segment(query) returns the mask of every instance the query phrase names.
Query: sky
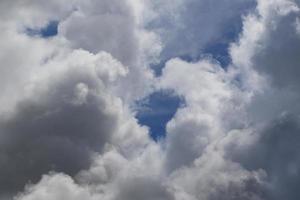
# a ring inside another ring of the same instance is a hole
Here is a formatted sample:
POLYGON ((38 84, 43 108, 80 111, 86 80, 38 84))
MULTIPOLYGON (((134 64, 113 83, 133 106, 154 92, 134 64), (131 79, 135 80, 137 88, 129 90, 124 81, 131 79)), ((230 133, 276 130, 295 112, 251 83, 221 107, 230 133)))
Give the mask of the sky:
POLYGON ((300 200, 300 108, 299 104, 300 96, 300 0, 74 0, 1 0, 0 5, 0 139, 0 200, 211 200, 300 200))

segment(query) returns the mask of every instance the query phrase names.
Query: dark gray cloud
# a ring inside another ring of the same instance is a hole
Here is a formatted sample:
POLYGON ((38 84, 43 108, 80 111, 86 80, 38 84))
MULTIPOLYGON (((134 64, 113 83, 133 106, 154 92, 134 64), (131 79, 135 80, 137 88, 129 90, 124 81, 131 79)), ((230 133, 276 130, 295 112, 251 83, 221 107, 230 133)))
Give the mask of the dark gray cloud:
POLYGON ((246 169, 250 171, 264 170, 266 174, 266 181, 268 185, 266 189, 266 199, 296 199, 300 198, 300 193, 296 186, 300 184, 300 179, 299 174, 300 170, 299 165, 300 158, 298 152, 300 145, 300 132, 299 109, 298 105, 299 97, 299 67, 300 39, 296 26, 299 15, 299 3, 296 1, 279 1, 273 4, 269 2, 259 1, 258 12, 250 17, 245 22, 246 26, 240 44, 242 46, 251 40, 255 46, 250 45, 239 52, 249 52, 250 59, 247 65, 242 67, 253 69, 251 78, 254 78, 253 74, 257 73, 263 81, 259 83, 259 91, 254 91, 250 104, 245 108, 248 115, 249 124, 247 125, 248 131, 241 131, 226 147, 226 155, 231 159, 239 163, 246 169), (256 29, 260 34, 252 34, 250 25, 256 29))
POLYGON ((255 140, 249 145, 240 146, 230 145, 227 146, 227 155, 236 162, 241 163, 243 167, 250 171, 262 169, 266 172, 269 185, 267 192, 269 199, 296 199, 300 198, 300 193, 297 186, 300 184, 300 178, 299 174, 300 170, 300 157, 298 151, 300 147, 300 128, 299 117, 291 116, 285 116, 274 121, 263 128, 256 130, 256 133, 251 137, 255 137, 255 140))
POLYGON ((173 194, 169 191, 167 191, 166 186, 165 186, 158 180, 151 179, 150 177, 136 177, 138 178, 128 179, 127 178, 126 183, 121 184, 119 190, 116 200, 141 200, 139 199, 148 200, 153 200, 151 199, 160 200, 174 200, 174 198, 173 194))
POLYGON ((254 178, 253 177, 249 177, 249 178, 243 180, 239 183, 230 182, 227 187, 223 186, 221 186, 214 191, 214 192, 210 194, 208 199, 211 200, 261 200, 265 200, 267 197, 267 191, 265 187, 261 184, 254 178))
POLYGON ((63 67, 67 69, 53 77, 43 80, 43 83, 36 83, 35 87, 43 89, 37 89, 33 91, 34 95, 27 99, 20 101, 14 111, 10 116, 4 116, 0 121, 0 193, 15 192, 20 190, 29 182, 35 183, 40 179, 42 175, 51 171, 63 172, 72 176, 83 169, 87 169, 91 164, 93 153, 102 151, 105 143, 109 141, 118 124, 118 117, 116 113, 107 111, 109 104, 105 98, 108 94, 105 89, 100 87, 101 80, 89 74, 90 67, 83 65, 81 70, 75 67, 69 69, 63 64, 56 63, 59 67, 63 67), (82 69, 86 67, 86 72, 82 69))
POLYGON ((300 52, 300 44, 299 35, 296 31, 295 24, 297 17, 300 15, 296 13, 292 13, 288 15, 277 19, 276 25, 272 26, 271 22, 265 25, 270 27, 265 34, 266 39, 261 43, 261 47, 254 56, 253 58, 255 62, 254 65, 255 70, 256 70, 269 78, 272 83, 274 87, 279 87, 285 89, 284 87, 298 89, 300 84, 299 81, 300 69, 299 64, 300 60, 299 56, 300 52))

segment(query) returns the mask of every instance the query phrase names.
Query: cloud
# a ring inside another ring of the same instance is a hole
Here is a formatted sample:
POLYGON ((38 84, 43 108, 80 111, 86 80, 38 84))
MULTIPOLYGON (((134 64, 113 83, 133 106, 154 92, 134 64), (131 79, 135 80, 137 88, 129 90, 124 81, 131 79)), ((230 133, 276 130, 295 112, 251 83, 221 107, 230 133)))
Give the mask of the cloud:
POLYGON ((82 48, 95 53, 101 51, 105 51, 110 53, 125 65, 132 65, 136 60, 138 49, 138 41, 135 35, 135 20, 132 9, 126 1, 118 2, 120 1, 82 1, 76 11, 75 11, 65 20, 59 25, 59 34, 63 35, 67 39, 68 39, 75 48, 82 48))
POLYGON ((167 130, 167 136, 166 143, 167 147, 166 151, 167 155, 167 168, 172 170, 190 163, 200 156, 203 150, 219 132, 221 127, 218 120, 220 101, 225 101, 231 96, 231 92, 224 83, 222 78, 223 72, 222 67, 215 65, 208 60, 204 60, 197 63, 188 63, 179 59, 175 59, 169 61, 163 71, 161 79, 161 86, 165 89, 171 89, 184 98, 186 106, 178 110, 174 118, 168 123, 167 130), (186 74, 188 74, 189 78, 185 78, 186 74))
POLYGON ((132 2, 129 0, 124 1, 110 0, 98 1, 91 0, 87 1, 78 1, 76 8, 70 15, 60 22, 58 29, 58 35, 67 41, 72 48, 81 48, 94 53, 101 51, 106 51, 121 62, 125 66, 127 66, 130 72, 123 80, 122 84, 115 88, 117 95, 121 97, 132 104, 135 98, 141 98, 149 93, 153 84, 153 78, 152 71, 145 66, 153 60, 155 60, 161 49, 161 45, 159 39, 154 32, 144 29, 140 24, 141 18, 135 13, 142 12, 138 5, 141 3, 132 2), (127 88, 120 87, 125 84, 127 88))
POLYGON ((255 1, 251 0, 241 1, 240 0, 224 1, 200 1, 190 0, 184 1, 180 0, 174 1, 166 1, 162 2, 154 0, 149 0, 149 6, 150 10, 147 22, 147 27, 156 31, 161 36, 164 47, 162 51, 161 58, 163 60, 167 60, 173 57, 184 56, 197 59, 211 46, 219 44, 228 44, 234 40, 237 37, 242 25, 242 16, 255 7, 255 1))
POLYGON ((36 0, 30 1, 26 0, 24 1, 18 0, 14 1, 4 0, 0 2, 1 8, 0 7, 1 12, 0 16, 2 25, 13 24, 18 25, 20 29, 24 28, 23 25, 27 26, 31 28, 37 28, 46 25, 49 21, 53 20, 55 21, 59 21, 69 15, 72 10, 73 10, 75 6, 76 0, 67 1, 63 0, 62 1, 54 0, 48 1, 44 0, 40 1, 36 0), (57 15, 53 15, 54 12, 57 15))
POLYGON ((221 149, 215 150, 219 147, 214 146, 214 148, 208 148, 204 154, 196 160, 192 166, 182 168, 171 175, 171 183, 175 189, 174 192, 178 199, 205 199, 209 200, 222 199, 248 199, 254 200, 265 199, 265 185, 264 181, 265 175, 263 171, 247 171, 237 163, 227 160, 223 157, 221 149))
MULTIPOLYGON (((299 145, 299 120, 293 116, 283 116, 260 129, 257 129, 252 132, 252 138, 248 144, 240 144, 238 145, 234 142, 227 144, 227 154, 234 160, 240 163, 248 170, 256 170, 261 169, 265 170, 268 176, 269 188, 268 194, 271 199, 278 199, 285 198, 296 199, 300 195, 297 189, 297 185, 299 184, 299 156, 297 152, 299 145)), ((239 136, 234 139, 239 141, 242 136, 239 136)))
POLYGON ((192 163, 195 159, 199 157, 211 143, 225 136, 228 130, 233 128, 242 127, 244 124, 245 117, 243 113, 243 107, 248 98, 247 95, 243 94, 231 80, 231 74, 227 73, 217 62, 209 58, 194 63, 190 63, 177 59, 170 60, 164 69, 160 81, 161 88, 171 89, 184 98, 185 106, 179 109, 173 119, 169 122, 167 127, 166 150, 167 168, 173 170, 192 163), (237 118, 236 113, 242 113, 237 118))
POLYGON ((136 2, 135 0, 121 1, 84 1, 78 0, 70 2, 53 0, 48 2, 49 8, 39 2, 1 1, 2 5, 12 12, 0 13, 3 29, 0 41, 3 50, 0 54, 1 65, 0 126, 0 199, 30 200, 79 199, 130 200, 147 199, 192 200, 200 199, 207 200, 223 199, 228 200, 256 200, 297 199, 300 195, 297 189, 299 182, 299 122, 298 93, 299 11, 300 2, 291 0, 223 1, 167 1, 159 4, 155 1, 136 2), (151 91, 170 90, 183 99, 185 103, 168 123, 166 138, 157 143, 149 138, 147 128, 138 124, 132 108, 135 102, 151 91), (203 55, 207 46, 222 42, 230 46, 227 53, 232 61, 226 69, 211 56, 203 55), (58 20, 58 34, 53 38, 31 37, 24 32, 25 27, 42 28, 51 20, 58 20), (148 65, 168 59, 160 77, 154 77, 148 65), (200 59, 191 62, 175 57, 184 55, 200 59), (234 28, 233 36, 225 35, 234 28))
POLYGON ((232 140, 227 146, 227 155, 232 159, 238 162, 248 170, 253 170, 264 169, 268 177, 268 199, 295 199, 299 197, 299 193, 295 187, 299 181, 299 175, 297 149, 299 145, 299 109, 296 102, 299 100, 298 84, 299 85, 297 76, 298 68, 299 37, 295 25, 299 15, 299 1, 274 1, 270 2, 258 1, 257 14, 250 15, 245 20, 244 31, 238 44, 233 45, 232 49, 233 64, 236 65, 241 77, 244 77, 245 82, 252 94, 251 101, 246 107, 249 122, 248 131, 243 130, 238 134, 234 133, 232 140))
POLYGON ((70 177, 63 174, 51 174, 43 177, 43 178, 37 185, 28 185, 24 193, 18 195, 15 199, 25 199, 29 200, 42 198, 45 199, 59 199, 64 197, 73 198, 77 198, 84 197, 88 199, 140 199, 174 199, 173 195, 164 182, 160 172, 160 159, 158 159, 160 152, 159 146, 152 142, 147 149, 137 156, 128 159, 121 154, 117 149, 111 148, 107 149, 103 154, 97 157, 90 169, 82 171, 73 179, 70 177), (67 188, 63 190, 60 188, 67 188))
POLYGON ((59 58, 46 64, 45 69, 37 72, 38 77, 34 80, 28 83, 29 91, 29 97, 18 102, 14 111, 8 116, 2 118, 0 123, 1 135, 1 165, 0 169, 1 177, 1 191, 13 191, 21 189, 30 180, 34 182, 38 181, 41 175, 52 170, 74 175, 82 169, 88 168, 92 158, 91 157, 93 152, 101 152, 106 142, 109 142, 112 135, 119 122, 118 111, 110 107, 120 107, 117 100, 111 97, 107 91, 106 86, 109 82, 114 80, 116 76, 125 75, 125 70, 121 64, 114 60, 109 54, 103 53, 95 55, 82 51, 74 51, 64 59, 59 58), (110 68, 104 68, 105 64, 109 64, 110 68))

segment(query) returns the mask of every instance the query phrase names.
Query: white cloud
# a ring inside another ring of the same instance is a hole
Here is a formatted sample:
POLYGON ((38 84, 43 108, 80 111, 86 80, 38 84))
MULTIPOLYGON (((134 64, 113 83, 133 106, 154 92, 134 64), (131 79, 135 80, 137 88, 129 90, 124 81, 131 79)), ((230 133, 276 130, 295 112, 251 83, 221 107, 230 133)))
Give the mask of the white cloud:
POLYGON ((88 200, 92 200, 96 199, 87 188, 83 188, 78 186, 71 177, 68 176, 63 174, 58 174, 51 176, 47 175, 43 176, 42 180, 40 181, 38 185, 32 187, 27 189, 27 195, 17 197, 16 199, 31 200, 36 200, 40 199, 49 200, 72 199, 77 200, 85 199, 88 200))

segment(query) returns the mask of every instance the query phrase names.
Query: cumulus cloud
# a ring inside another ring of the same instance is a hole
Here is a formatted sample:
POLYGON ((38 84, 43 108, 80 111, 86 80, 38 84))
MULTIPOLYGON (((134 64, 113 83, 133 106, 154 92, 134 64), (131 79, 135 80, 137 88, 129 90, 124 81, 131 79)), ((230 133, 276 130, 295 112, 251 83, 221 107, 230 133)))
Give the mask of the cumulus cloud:
POLYGON ((242 200, 261 200, 298 199, 300 194, 297 188, 299 184, 299 110, 299 32, 299 0, 195 1, 172 1, 159 2, 155 0, 99 1, 53 1, 0 1, 1 38, 0 69, 0 200, 31 200, 74 199, 135 200, 146 199, 167 200, 242 200), (139 125, 134 112, 134 102, 151 92, 165 89, 174 93, 185 101, 167 125, 165 138, 155 143, 148 135, 148 128, 139 125), (222 43, 228 45, 227 53, 231 61, 226 68, 205 51, 207 47, 222 43), (26 28, 40 29, 53 20, 58 21, 58 34, 50 38, 26 35, 26 28), (167 61, 160 77, 154 77, 149 64, 167 61), (190 62, 176 56, 187 56, 194 61, 190 62))
MULTIPOLYGON (((251 103, 247 107, 248 114, 250 122, 255 124, 255 126, 251 126, 247 135, 248 141, 232 143, 228 144, 228 155, 239 162, 246 168, 250 170, 264 169, 268 175, 269 186, 268 191, 270 199, 295 199, 299 198, 299 193, 295 188, 299 181, 298 174, 298 162, 297 149, 299 145, 298 133, 299 121, 299 109, 296 103, 299 99, 297 71, 298 71, 299 38, 296 25, 299 14, 299 1, 258 1, 258 14, 251 15, 245 19, 245 28, 238 45, 234 45, 232 49, 232 55, 234 62, 243 72, 242 76, 246 77, 248 83, 253 83, 253 80, 261 80, 255 83, 251 90, 254 91, 251 103), (253 34, 253 27, 257 28, 257 34, 253 34), (253 42, 251 46, 246 46, 249 41, 253 42), (241 61, 242 55, 246 55, 245 60, 241 61)), ((244 140, 242 134, 233 140, 239 141, 244 140)))
POLYGON ((167 162, 166 160, 168 168, 173 169, 186 165, 193 161, 200 156, 204 148, 213 140, 222 134, 221 113, 224 109, 221 108, 221 101, 225 109, 226 102, 230 99, 232 91, 226 84, 226 80, 224 70, 216 64, 212 63, 208 60, 204 60, 197 63, 188 63, 179 59, 175 59, 168 62, 165 67, 161 79, 161 87, 174 90, 180 95, 184 97, 186 106, 178 111, 174 118, 169 123, 167 127, 167 162), (186 74, 188 74, 188 78, 185 78, 186 74))
POLYGON ((82 1, 79 7, 65 20, 59 25, 59 33, 69 40, 75 48, 77 47, 85 49, 95 53, 99 52, 100 50, 109 52, 116 58, 126 65, 134 64, 133 63, 136 59, 138 49, 138 42, 135 36, 135 20, 131 8, 126 1, 118 2, 120 1, 82 1))
POLYGON ((111 97, 106 90, 107 81, 114 78, 119 75, 124 75, 126 71, 121 64, 114 60, 109 54, 103 53, 97 55, 93 55, 83 51, 76 51, 67 56, 66 60, 53 60, 44 66, 47 70, 42 70, 32 75, 36 77, 28 83, 28 97, 17 102, 15 110, 8 116, 1 119, 1 190, 10 190, 21 189, 22 186, 29 181, 37 182, 42 174, 51 170, 64 172, 73 175, 80 170, 88 167, 91 160, 92 152, 101 152, 104 146, 105 142, 108 142, 118 123, 118 112, 117 108, 122 109, 117 100, 111 97), (111 68, 106 70, 102 66, 108 64, 111 68), (97 70, 99 66, 101 69, 97 70))
POLYGON ((145 66, 160 53, 161 46, 159 38, 153 32, 144 29, 140 24, 142 20, 137 13, 142 12, 143 7, 138 5, 142 3, 128 0, 124 1, 112 1, 108 0, 100 1, 90 0, 88 1, 78 1, 74 10, 69 16, 62 20, 58 27, 58 32, 59 36, 65 39, 74 48, 82 48, 91 52, 96 53, 100 51, 105 51, 109 53, 118 60, 130 70, 128 76, 123 79, 123 83, 115 88, 117 94, 130 103, 136 98, 141 98, 151 90, 153 78, 152 72, 145 66), (126 84, 126 88, 120 86, 126 84), (132 90, 129 92, 125 91, 132 90))

